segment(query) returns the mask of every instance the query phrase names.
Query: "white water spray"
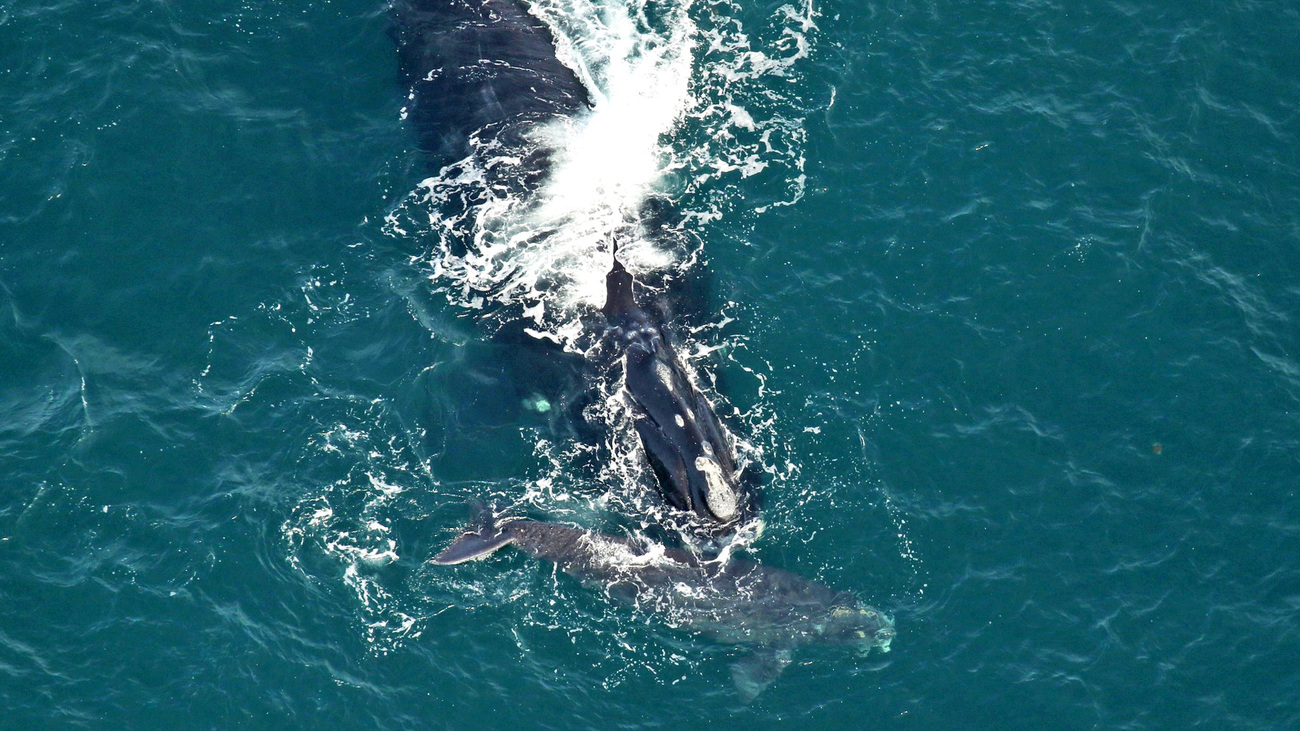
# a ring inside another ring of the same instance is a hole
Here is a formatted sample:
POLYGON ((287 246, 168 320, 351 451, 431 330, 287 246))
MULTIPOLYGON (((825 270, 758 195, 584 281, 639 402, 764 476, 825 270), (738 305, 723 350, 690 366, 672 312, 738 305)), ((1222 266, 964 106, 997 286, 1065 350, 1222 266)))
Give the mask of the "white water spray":
POLYGON ((733 17, 736 9, 722 1, 695 7, 690 1, 612 0, 533 0, 529 10, 552 30, 559 57, 587 87, 593 108, 575 116, 536 125, 526 133, 528 144, 549 152, 548 175, 530 191, 498 183, 529 152, 475 139, 473 154, 422 183, 416 197, 389 218, 389 230, 399 235, 430 233, 435 245, 429 257, 433 282, 457 305, 475 309, 506 309, 531 321, 528 333, 578 349, 581 314, 603 305, 612 238, 618 236, 621 261, 636 276, 689 266, 698 252, 690 233, 664 238, 644 229, 641 213, 650 197, 691 198, 698 210, 680 210, 687 223, 714 220, 744 195, 730 181, 753 179, 772 169, 779 200, 796 200, 802 191, 802 115, 783 97, 793 65, 808 53, 811 10, 783 7, 775 20, 782 30, 760 48, 733 17), (405 215, 424 214, 408 224, 405 215))

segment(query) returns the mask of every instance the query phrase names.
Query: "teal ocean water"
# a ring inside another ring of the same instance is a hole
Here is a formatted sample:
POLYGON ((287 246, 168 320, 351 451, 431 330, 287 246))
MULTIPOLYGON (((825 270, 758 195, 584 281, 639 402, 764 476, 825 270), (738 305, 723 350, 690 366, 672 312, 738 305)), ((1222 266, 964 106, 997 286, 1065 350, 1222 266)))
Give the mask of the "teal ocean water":
POLYGON ((1275 729, 1300 727, 1300 58, 1300 9, 1282 2, 813 2, 547 0, 534 6, 600 94, 593 110, 618 110, 600 138, 576 146, 562 198, 587 229, 566 228, 532 259, 477 258, 454 244, 511 215, 510 199, 446 214, 463 182, 419 155, 384 1, 310 3, 3 0, 0 19, 0 728, 772 728, 1275 729), (428 562, 464 525, 471 497, 588 528, 654 533, 633 497, 649 478, 634 460, 594 461, 567 414, 537 408, 536 364, 491 335, 482 298, 524 279, 537 285, 511 302, 559 341, 570 316, 591 305, 592 247, 622 202, 653 192, 671 199, 689 246, 629 253, 641 271, 681 272, 707 284, 682 348, 750 464, 762 473, 762 533, 744 548, 752 558, 852 592, 896 618, 893 652, 862 657, 834 646, 801 646, 782 676, 749 704, 735 693, 729 667, 746 652, 627 605, 515 551, 454 568, 428 562))

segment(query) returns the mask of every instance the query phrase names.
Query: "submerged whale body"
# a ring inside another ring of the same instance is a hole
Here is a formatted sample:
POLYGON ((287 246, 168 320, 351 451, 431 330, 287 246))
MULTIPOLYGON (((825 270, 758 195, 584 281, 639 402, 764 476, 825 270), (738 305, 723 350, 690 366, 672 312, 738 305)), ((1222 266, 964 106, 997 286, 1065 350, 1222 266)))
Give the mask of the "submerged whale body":
POLYGON ((754 499, 740 486, 730 445, 709 401, 690 383, 666 335, 649 314, 635 302, 634 279, 615 256, 607 281, 607 296, 603 311, 608 324, 606 335, 623 364, 625 387, 632 403, 634 424, 664 499, 678 509, 691 512, 709 524, 724 527, 736 523, 754 507, 754 499))
POLYGON ((558 524, 519 519, 498 519, 483 504, 475 503, 475 524, 432 559, 435 564, 450 565, 483 558, 510 544, 532 557, 547 560, 581 581, 605 588, 610 595, 669 618, 673 623, 693 629, 722 642, 754 647, 754 654, 733 665, 733 678, 742 695, 752 699, 788 664, 797 645, 818 642, 850 645, 864 655, 874 647, 888 653, 894 636, 894 621, 874 608, 860 604, 854 596, 784 570, 734 558, 726 561, 705 560, 690 552, 558 524))

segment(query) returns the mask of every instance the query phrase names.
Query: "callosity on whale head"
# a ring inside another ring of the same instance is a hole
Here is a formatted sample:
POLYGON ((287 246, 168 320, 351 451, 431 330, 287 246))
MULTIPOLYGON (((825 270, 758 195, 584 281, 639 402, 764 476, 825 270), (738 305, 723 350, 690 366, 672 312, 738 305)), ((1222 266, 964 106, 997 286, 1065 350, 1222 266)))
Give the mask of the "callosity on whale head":
POLYGON ((861 655, 865 656, 874 648, 878 648, 883 652, 889 652, 895 633, 893 620, 878 610, 868 606, 842 606, 833 608, 820 634, 824 641, 840 644, 848 644, 854 646, 861 655))

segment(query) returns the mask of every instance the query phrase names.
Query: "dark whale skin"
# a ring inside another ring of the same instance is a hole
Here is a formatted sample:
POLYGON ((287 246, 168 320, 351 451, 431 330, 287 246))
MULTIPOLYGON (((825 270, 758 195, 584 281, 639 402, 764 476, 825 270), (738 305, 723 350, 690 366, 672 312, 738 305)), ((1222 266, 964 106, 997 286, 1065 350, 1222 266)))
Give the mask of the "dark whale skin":
POLYGON ((553 117, 571 115, 589 106, 589 93, 573 71, 558 60, 552 32, 518 0, 392 0, 393 36, 398 47, 401 73, 409 89, 408 118, 419 134, 421 149, 448 163, 469 154, 471 136, 512 141, 530 124, 553 117))
POLYGON ((691 384, 664 329, 658 325, 651 314, 636 303, 634 278, 615 257, 607 281, 607 295, 603 313, 608 324, 605 338, 623 366, 625 387, 633 408, 633 421, 663 498, 676 508, 691 512, 716 529, 726 529, 748 517, 755 507, 755 500, 738 478, 731 446, 708 399, 691 384))
MULTIPOLYGON (((419 136, 421 149, 447 165, 480 149, 511 162, 486 165, 489 185, 525 192, 537 189, 549 169, 549 149, 526 139, 532 127, 557 118, 576 115, 589 107, 589 94, 575 73, 556 57, 555 39, 546 25, 528 11, 522 0, 392 0, 394 31, 403 77, 410 90, 407 116, 419 136)), ((621 366, 634 417, 633 423, 660 492, 667 504, 698 517, 706 532, 719 535, 742 523, 757 507, 750 490, 738 480, 733 449, 708 399, 691 384, 672 345, 669 328, 635 301, 633 279, 615 256, 607 281, 604 323, 595 326, 605 346, 596 367, 621 366)), ((495 339, 523 340, 512 328, 501 327, 495 339)), ((646 202, 649 222, 663 218, 663 210, 656 214, 655 201, 646 202)), ((561 382, 591 374, 572 366, 561 382)), ((571 395, 564 400, 580 406, 589 400, 571 395)), ((548 356, 568 362, 554 347, 548 356)))

